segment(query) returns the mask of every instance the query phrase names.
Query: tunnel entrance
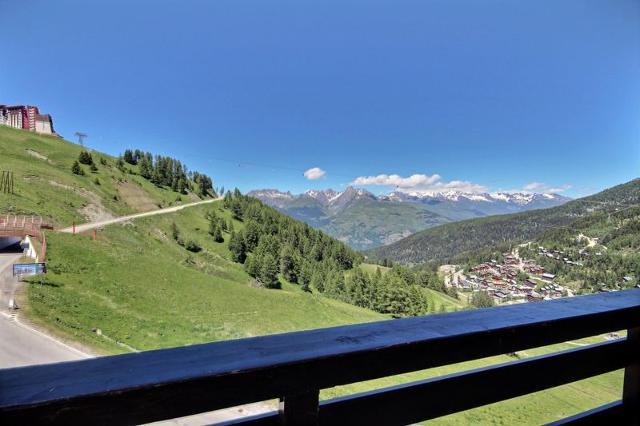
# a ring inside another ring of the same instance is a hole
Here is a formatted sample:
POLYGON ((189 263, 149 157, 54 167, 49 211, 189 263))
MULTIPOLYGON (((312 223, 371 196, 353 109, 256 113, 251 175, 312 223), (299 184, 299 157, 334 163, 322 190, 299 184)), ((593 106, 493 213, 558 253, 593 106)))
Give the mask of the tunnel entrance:
POLYGON ((21 245, 22 238, 15 236, 0 236, 0 253, 23 253, 23 248, 21 245))

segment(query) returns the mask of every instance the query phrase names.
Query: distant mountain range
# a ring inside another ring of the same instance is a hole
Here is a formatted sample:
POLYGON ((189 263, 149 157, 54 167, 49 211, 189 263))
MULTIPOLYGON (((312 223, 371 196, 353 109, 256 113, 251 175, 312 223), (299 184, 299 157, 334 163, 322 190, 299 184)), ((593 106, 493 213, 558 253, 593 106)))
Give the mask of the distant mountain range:
POLYGON ((364 252, 368 257, 379 260, 387 258, 397 262, 414 264, 431 261, 438 263, 458 263, 470 258, 481 258, 480 252, 490 252, 497 247, 507 248, 514 244, 532 240, 552 230, 560 230, 575 238, 584 227, 585 223, 602 220, 598 215, 604 215, 605 222, 610 215, 619 214, 640 205, 640 178, 587 197, 573 200, 552 208, 505 215, 471 219, 427 229, 384 247, 380 247, 364 252))
POLYGON ((366 190, 349 187, 340 192, 331 189, 321 190, 311 190, 298 195, 273 189, 267 189, 251 191, 248 195, 255 197, 296 219, 304 221, 314 227, 322 230, 344 242, 356 249, 368 249, 393 243, 419 231, 446 223, 467 219, 557 206, 571 200, 566 197, 555 194, 509 193, 481 193, 445 192, 426 195, 414 193, 395 192, 385 195, 377 196, 366 190))

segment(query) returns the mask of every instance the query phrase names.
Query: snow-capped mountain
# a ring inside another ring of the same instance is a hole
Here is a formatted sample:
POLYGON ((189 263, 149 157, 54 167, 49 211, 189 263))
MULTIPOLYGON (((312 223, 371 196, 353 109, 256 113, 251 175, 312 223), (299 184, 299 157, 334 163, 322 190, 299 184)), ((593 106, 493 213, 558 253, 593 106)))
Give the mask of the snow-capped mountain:
POLYGON ((525 206, 534 203, 551 203, 556 205, 570 200, 570 198, 551 193, 534 193, 512 192, 474 193, 466 193, 458 191, 439 192, 430 194, 408 193, 396 191, 389 194, 380 196, 379 199, 394 201, 408 201, 421 202, 431 200, 452 201, 456 202, 465 200, 492 203, 504 202, 521 206, 525 206))
POLYGON ((521 211, 553 207, 568 202, 570 198, 555 194, 528 193, 518 192, 468 193, 452 191, 428 194, 408 193, 396 191, 388 195, 379 197, 379 199, 397 202, 409 202, 422 204, 429 210, 454 220, 461 220, 490 215, 514 213, 521 211))
POLYGON ((299 195, 293 195, 289 192, 283 192, 273 189, 268 189, 251 191, 248 195, 252 196, 259 199, 269 205, 280 208, 285 207, 292 202, 297 206, 306 205, 309 207, 316 203, 324 209, 329 209, 330 212, 336 213, 347 207, 351 202, 362 199, 377 200, 377 197, 368 191, 363 189, 357 189, 350 186, 343 191, 336 191, 332 189, 318 190, 309 190, 299 195))
POLYGON ((356 201, 366 199, 373 200, 377 200, 376 196, 364 189, 357 189, 350 186, 340 193, 331 189, 320 191, 307 191, 305 195, 315 199, 319 202, 332 213, 335 214, 345 209, 352 203, 356 201))
POLYGON ((276 189, 265 189, 259 190, 252 191, 248 194, 261 200, 267 204, 276 207, 281 208, 285 207, 288 203, 294 199, 294 196, 289 192, 283 192, 276 189))
POLYGON ((569 198, 555 194, 497 192, 491 193, 468 193, 452 191, 429 194, 398 192, 377 196, 364 189, 349 187, 343 191, 327 190, 310 190, 298 195, 271 189, 253 191, 249 194, 293 217, 325 231, 358 249, 369 248, 390 243, 409 234, 443 223, 491 215, 513 213, 528 210, 553 207, 568 202, 569 198))

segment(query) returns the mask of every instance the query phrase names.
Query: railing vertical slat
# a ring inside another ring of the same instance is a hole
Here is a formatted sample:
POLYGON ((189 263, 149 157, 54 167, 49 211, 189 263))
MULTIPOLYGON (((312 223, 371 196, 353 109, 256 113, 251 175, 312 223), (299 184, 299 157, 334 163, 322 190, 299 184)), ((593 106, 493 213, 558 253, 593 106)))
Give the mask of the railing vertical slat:
POLYGON ((295 425, 306 426, 317 426, 319 414, 319 390, 315 389, 301 394, 286 396, 280 399, 280 412, 281 424, 284 426, 291 426, 295 425))
POLYGON ((636 327, 628 330, 627 339, 631 345, 632 357, 632 363, 625 368, 623 391, 623 406, 626 416, 628 416, 631 424, 640 424, 640 327, 636 327))

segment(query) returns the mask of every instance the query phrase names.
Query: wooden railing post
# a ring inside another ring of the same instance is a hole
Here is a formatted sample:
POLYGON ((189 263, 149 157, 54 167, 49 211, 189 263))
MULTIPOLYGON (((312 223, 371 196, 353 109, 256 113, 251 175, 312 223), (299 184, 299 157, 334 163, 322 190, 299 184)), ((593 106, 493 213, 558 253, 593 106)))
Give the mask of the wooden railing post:
POLYGON ((296 425, 307 426, 318 426, 319 398, 319 390, 312 390, 307 392, 295 395, 290 395, 280 398, 280 404, 279 408, 281 423, 284 426, 292 426, 296 425))
POLYGON ((625 368, 624 376, 623 395, 623 408, 625 412, 625 416, 630 420, 629 424, 640 424, 640 327, 636 327, 628 330, 627 335, 628 342, 631 343, 632 357, 632 363, 625 368))

